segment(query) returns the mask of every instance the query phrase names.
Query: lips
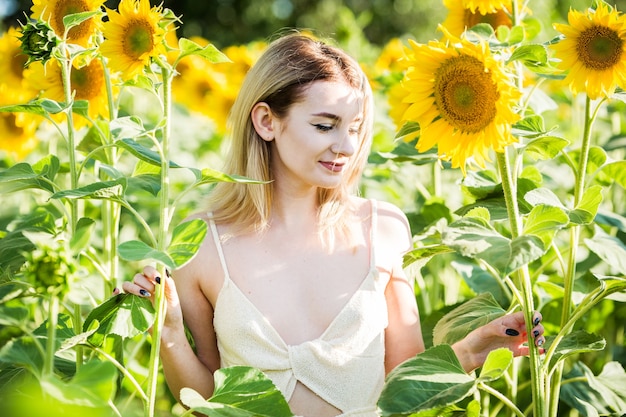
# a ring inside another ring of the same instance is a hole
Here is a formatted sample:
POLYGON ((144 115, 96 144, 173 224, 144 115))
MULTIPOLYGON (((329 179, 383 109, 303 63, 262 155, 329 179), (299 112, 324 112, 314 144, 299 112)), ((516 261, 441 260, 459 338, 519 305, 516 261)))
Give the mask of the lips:
POLYGON ((344 169, 345 163, 341 162, 335 162, 337 161, 332 162, 320 161, 320 164, 327 169, 332 172, 340 172, 344 169))

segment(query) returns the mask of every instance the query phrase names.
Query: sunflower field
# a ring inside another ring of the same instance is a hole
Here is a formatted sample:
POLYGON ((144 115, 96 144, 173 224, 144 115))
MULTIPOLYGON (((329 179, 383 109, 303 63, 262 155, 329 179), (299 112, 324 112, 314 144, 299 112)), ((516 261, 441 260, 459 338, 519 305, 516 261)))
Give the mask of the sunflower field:
MULTIPOLYGON (((602 0, 579 1, 557 20, 540 0, 432 0, 445 18, 432 23, 432 31, 396 36, 379 45, 366 40, 364 22, 347 8, 341 11, 342 28, 333 37, 312 26, 301 30, 339 45, 360 61, 374 88, 377 110, 373 145, 360 194, 393 202, 405 211, 411 224, 415 248, 405 256, 405 268, 414 281, 427 350, 392 370, 378 402, 380 416, 626 416, 626 63, 626 10, 602 0), (542 311, 547 343, 517 359, 506 349, 493 350, 482 367, 467 375, 449 346, 492 318, 517 310, 523 310, 530 333, 533 311, 542 311)), ((0 34, 0 410, 3 417, 58 416, 292 416, 286 400, 260 371, 242 366, 217 371, 215 395, 208 399, 185 387, 179 405, 166 387, 158 358, 165 303, 161 285, 153 307, 148 299, 113 292, 148 263, 167 273, 191 260, 208 231, 202 221, 182 222, 188 214, 202 209, 204 196, 216 182, 255 182, 219 171, 228 138, 227 115, 247 71, 263 51, 272 34, 258 40, 221 47, 200 35, 184 37, 185 18, 149 0, 123 0, 113 9, 100 0, 33 0, 26 17, 0 34)))

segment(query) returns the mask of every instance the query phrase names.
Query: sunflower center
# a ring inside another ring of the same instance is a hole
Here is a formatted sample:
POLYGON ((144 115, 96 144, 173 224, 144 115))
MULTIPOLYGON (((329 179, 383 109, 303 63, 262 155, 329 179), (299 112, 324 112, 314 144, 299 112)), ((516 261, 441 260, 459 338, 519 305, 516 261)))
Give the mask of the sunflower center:
POLYGON ((443 118, 456 129, 470 133, 476 133, 488 126, 496 116, 496 103, 499 97, 497 87, 491 78, 490 73, 486 71, 482 62, 474 57, 466 56, 459 56, 447 59, 438 69, 435 75, 435 82, 434 91, 436 104, 443 118))
POLYGON ((499 10, 494 13, 488 13, 484 15, 479 13, 478 11, 472 12, 466 8, 464 21, 467 28, 470 28, 476 25, 481 23, 485 23, 491 25, 495 30, 500 26, 512 27, 512 23, 511 19, 507 13, 502 9, 499 10))
MULTIPOLYGON (((63 1, 56 1, 55 8, 52 13, 52 20, 51 24, 58 35, 64 33, 65 29, 63 22, 64 17, 71 14, 85 12, 91 10, 84 0, 67 0, 63 1)), ((91 32, 91 19, 88 19, 80 24, 71 28, 68 34, 68 40, 77 40, 87 37, 91 32)))
POLYGON ((136 59, 140 58, 144 53, 150 53, 154 48, 153 38, 154 32, 152 27, 149 22, 137 19, 131 21, 127 27, 128 32, 124 35, 123 48, 126 55, 136 59))
POLYGON ((104 84, 104 73, 100 61, 94 60, 88 65, 79 69, 73 68, 70 75, 70 84, 72 88, 76 93, 76 99, 81 100, 88 100, 99 96, 104 84))
POLYGON ((602 26, 593 26, 580 33, 576 47, 579 58, 585 67, 595 70, 601 71, 611 68, 621 60, 623 51, 623 40, 615 30, 602 26))

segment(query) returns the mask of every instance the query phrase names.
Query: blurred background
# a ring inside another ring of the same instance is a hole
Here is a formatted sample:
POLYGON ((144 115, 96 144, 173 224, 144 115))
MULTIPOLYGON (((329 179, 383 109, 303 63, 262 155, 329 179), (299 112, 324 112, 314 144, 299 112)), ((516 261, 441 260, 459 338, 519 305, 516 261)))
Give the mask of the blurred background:
MULTIPOLYGON (((309 28, 320 34, 332 37, 343 42, 358 27, 366 40, 375 45, 382 45, 394 37, 410 37, 420 42, 425 42, 438 36, 436 29, 437 23, 443 21, 447 12, 441 0, 255 0, 164 0, 161 5, 174 11, 185 22, 179 35, 185 37, 202 36, 219 47, 267 39, 285 27, 309 28)), ((544 22, 564 21, 571 6, 579 10, 591 5, 594 0, 546 0, 533 5, 534 16, 544 22)), ((0 32, 25 20, 25 13, 29 15, 32 2, 28 0, 0 0, 0 32)), ((626 0, 611 0, 610 4, 615 5, 621 10, 626 10, 626 0)), ((109 0, 104 3, 108 8, 117 8, 119 0, 109 0)), ((151 1, 154 6, 159 1, 151 1)), ((549 23, 544 27, 551 27, 549 23)))

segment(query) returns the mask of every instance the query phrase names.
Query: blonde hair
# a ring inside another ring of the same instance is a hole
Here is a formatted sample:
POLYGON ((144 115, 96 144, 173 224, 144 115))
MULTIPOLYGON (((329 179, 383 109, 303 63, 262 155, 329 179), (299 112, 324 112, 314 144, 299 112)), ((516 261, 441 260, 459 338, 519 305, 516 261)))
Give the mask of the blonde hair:
POLYGON ((270 143, 262 139, 255 130, 251 118, 252 109, 258 102, 266 102, 270 107, 273 114, 280 118, 286 118, 291 106, 301 100, 307 88, 312 82, 320 80, 346 82, 363 95, 363 123, 360 130, 359 146, 341 185, 331 189, 320 188, 318 192, 318 223, 321 230, 333 236, 336 230, 345 228, 349 197, 357 192, 358 183, 370 152, 373 120, 373 101, 371 89, 367 78, 356 61, 340 49, 318 40, 299 34, 288 34, 272 42, 258 61, 247 74, 239 94, 232 107, 229 119, 229 127, 232 134, 230 148, 223 172, 268 182, 264 184, 218 183, 209 195, 209 207, 217 223, 229 223, 234 234, 239 233, 265 230, 269 224, 273 190, 270 166, 270 143))

